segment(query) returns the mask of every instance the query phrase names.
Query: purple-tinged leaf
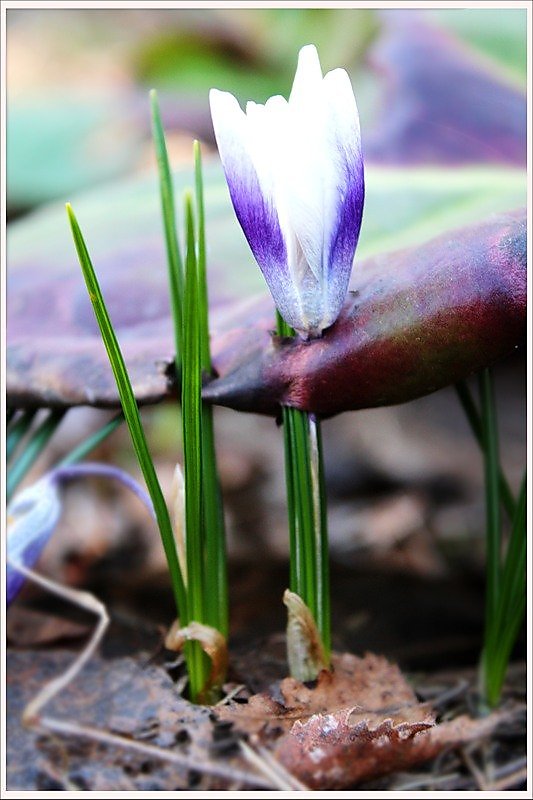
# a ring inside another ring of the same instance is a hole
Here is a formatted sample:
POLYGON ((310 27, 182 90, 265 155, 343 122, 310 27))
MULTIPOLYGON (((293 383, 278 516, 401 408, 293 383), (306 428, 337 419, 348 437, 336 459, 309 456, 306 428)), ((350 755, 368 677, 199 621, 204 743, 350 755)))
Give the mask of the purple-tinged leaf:
MULTIPOLYGON (((19 407, 88 405, 119 407, 116 385, 70 240, 62 206, 52 205, 10 225, 8 239, 6 384, 10 404, 19 407)), ((125 181, 85 194, 76 201, 99 279, 132 379, 137 399, 142 403, 158 402, 173 392, 165 371, 173 359, 173 341, 163 237, 157 183, 152 177, 125 181)), ((504 211, 524 204, 526 177, 519 169, 479 168, 397 170, 370 167, 368 173, 364 220, 357 252, 359 258, 419 244, 448 229, 485 219, 491 213, 504 211)), ((264 314, 249 318, 251 299, 264 289, 264 281, 235 219, 219 163, 206 163, 204 172, 208 250, 208 275, 212 314, 210 323, 215 346, 220 335, 233 337, 239 343, 232 356, 241 355, 256 343, 260 325, 265 333, 273 326, 274 310, 266 297, 262 299, 264 314)), ((181 170, 174 175, 178 191, 193 179, 189 172, 181 170)))
POLYGON ((290 340, 266 342, 266 335, 260 331, 259 321, 266 322, 258 307, 247 312, 254 325, 250 336, 229 333, 226 342, 220 334, 213 344, 213 361, 222 376, 204 389, 205 399, 241 410, 274 414, 282 403, 326 416, 348 410, 401 403, 428 394, 487 366, 512 351, 524 340, 526 312, 526 223, 524 210, 493 218, 484 223, 445 234, 424 245, 367 260, 354 272, 351 294, 336 324, 320 339, 308 342, 290 340))
POLYGON ((365 160, 382 164, 475 163, 506 163, 526 166, 526 95, 488 62, 447 33, 433 25, 418 12, 402 10, 383 13, 383 31, 368 54, 369 63, 386 79, 388 88, 381 100, 377 123, 365 137, 365 160))

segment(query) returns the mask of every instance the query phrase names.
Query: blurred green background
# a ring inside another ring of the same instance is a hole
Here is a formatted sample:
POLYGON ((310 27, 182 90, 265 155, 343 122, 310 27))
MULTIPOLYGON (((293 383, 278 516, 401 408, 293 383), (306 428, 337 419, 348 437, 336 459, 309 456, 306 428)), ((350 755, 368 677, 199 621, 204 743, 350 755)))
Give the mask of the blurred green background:
MULTIPOLYGON (((386 13, 374 10, 302 9, 217 9, 182 10, 89 10, 7 10, 8 115, 8 204, 11 217, 39 204, 119 176, 142 170, 151 159, 147 91, 154 86, 160 91, 167 128, 175 132, 174 164, 188 159, 188 150, 179 147, 179 132, 213 142, 207 102, 208 89, 214 86, 232 91, 242 101, 252 98, 260 102, 272 94, 289 92, 299 47, 310 42, 317 44, 324 71, 341 65, 348 69, 356 90, 363 131, 370 129, 383 105, 383 75, 371 64, 372 50, 387 24, 386 13)), ((526 10, 461 10, 420 11, 419 17, 460 39, 487 70, 516 88, 526 86, 526 10)))

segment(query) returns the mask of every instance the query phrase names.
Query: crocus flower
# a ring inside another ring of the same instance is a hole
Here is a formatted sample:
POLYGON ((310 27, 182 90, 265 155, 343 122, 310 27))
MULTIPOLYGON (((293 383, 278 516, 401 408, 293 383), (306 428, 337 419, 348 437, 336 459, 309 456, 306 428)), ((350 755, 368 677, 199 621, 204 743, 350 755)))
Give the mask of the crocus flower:
POLYGON ((345 298, 361 223, 364 198, 364 181, 358 112, 349 77, 343 69, 335 69, 323 77, 316 48, 309 44, 301 49, 292 90, 288 101, 280 96, 271 97, 264 105, 248 102, 244 113, 233 95, 213 88, 210 93, 211 112, 218 147, 236 214, 280 312, 286 321, 305 338, 318 336, 336 320, 345 298))
POLYGON ((38 481, 15 496, 7 508, 7 545, 6 600, 8 605, 12 602, 22 587, 26 577, 17 568, 18 563, 27 568, 32 568, 55 529, 62 512, 62 503, 60 495, 61 484, 72 479, 89 476, 96 476, 113 478, 118 480, 134 492, 145 505, 153 516, 153 508, 150 499, 144 490, 125 472, 109 465, 96 463, 83 464, 59 467, 51 471, 38 481))

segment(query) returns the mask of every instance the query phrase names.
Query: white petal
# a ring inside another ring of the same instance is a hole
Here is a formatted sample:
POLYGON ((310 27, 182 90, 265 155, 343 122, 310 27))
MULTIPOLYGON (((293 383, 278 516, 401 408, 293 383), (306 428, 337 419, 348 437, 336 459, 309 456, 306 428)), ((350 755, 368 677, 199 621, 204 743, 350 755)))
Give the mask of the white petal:
POLYGON ((338 223, 338 205, 348 189, 348 184, 354 171, 362 170, 361 140, 358 111, 350 80, 345 70, 337 69, 326 74, 323 83, 323 100, 325 108, 326 125, 324 132, 324 149, 329 154, 325 185, 324 218, 324 239, 326 247, 335 234, 338 223))
POLYGON ((286 151, 284 144, 285 133, 287 125, 287 102, 282 96, 274 96, 269 99, 265 105, 258 104, 252 101, 248 102, 246 107, 247 129, 247 135, 246 144, 262 189, 276 204, 275 196, 276 188, 283 170, 286 151))
POLYGON ((298 293, 289 270, 286 243, 279 219, 280 212, 275 195, 279 164, 274 155, 279 151, 278 140, 283 134, 284 126, 279 124, 278 116, 286 113, 287 105, 283 98, 274 98, 265 106, 249 103, 247 116, 243 113, 234 97, 227 93, 212 89, 210 96, 212 117, 219 151, 235 212, 254 255, 265 277, 277 305, 291 326, 300 328, 302 323, 298 293))
POLYGON ((318 53, 315 45, 307 45, 300 49, 297 68, 289 100, 290 105, 299 108, 303 105, 313 104, 313 96, 318 89, 322 81, 322 73, 318 53))
MULTIPOLYGON (((329 283, 332 283, 333 296, 338 297, 342 287, 333 285, 331 265, 331 255, 339 228, 342 205, 350 189, 353 176, 362 173, 358 113, 349 77, 344 70, 334 70, 328 74, 314 90, 312 103, 303 103, 296 107, 291 104, 291 125, 289 131, 290 150, 286 163, 284 191, 286 214, 285 221, 280 218, 287 243, 288 255, 295 281, 302 286, 304 312, 310 323, 319 327, 325 320, 331 325, 331 316, 338 314, 338 308, 333 312, 329 307, 329 283), (306 273, 310 271, 314 277, 315 284, 306 273)), ((344 287, 349 271, 344 258, 340 278, 344 287)))
POLYGON ((348 75, 344 69, 336 69, 327 73, 323 81, 323 88, 324 101, 328 110, 327 125, 329 132, 328 138, 347 143, 350 148, 355 148, 360 154, 361 146, 359 116, 353 89, 348 75))
POLYGON ((209 98, 213 125, 221 159, 224 166, 226 160, 241 157, 242 151, 247 149, 246 141, 247 137, 247 122, 246 117, 235 97, 231 93, 213 89, 209 93, 209 98))

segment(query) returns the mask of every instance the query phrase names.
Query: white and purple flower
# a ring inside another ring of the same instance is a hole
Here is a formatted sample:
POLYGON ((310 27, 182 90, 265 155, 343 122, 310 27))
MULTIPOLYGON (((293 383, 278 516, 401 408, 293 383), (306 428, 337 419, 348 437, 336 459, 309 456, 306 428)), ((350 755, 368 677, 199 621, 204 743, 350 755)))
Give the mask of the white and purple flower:
POLYGON ((144 489, 124 471, 106 464, 88 463, 57 467, 38 481, 25 489, 15 496, 7 508, 7 534, 6 601, 8 605, 14 600, 25 582, 25 576, 16 568, 19 564, 27 568, 32 568, 56 528, 62 512, 62 502, 59 489, 63 483, 79 478, 93 476, 117 479, 138 496, 150 512, 154 516, 152 503, 144 489))
POLYGON ((292 90, 288 101, 280 96, 271 97, 264 105, 248 102, 244 113, 233 95, 213 88, 210 93, 211 112, 219 151, 236 214, 280 312, 286 321, 305 338, 315 337, 335 322, 345 298, 361 223, 364 199, 364 175, 358 112, 350 80, 345 70, 336 68, 323 77, 316 47, 309 45, 301 49, 292 90))

